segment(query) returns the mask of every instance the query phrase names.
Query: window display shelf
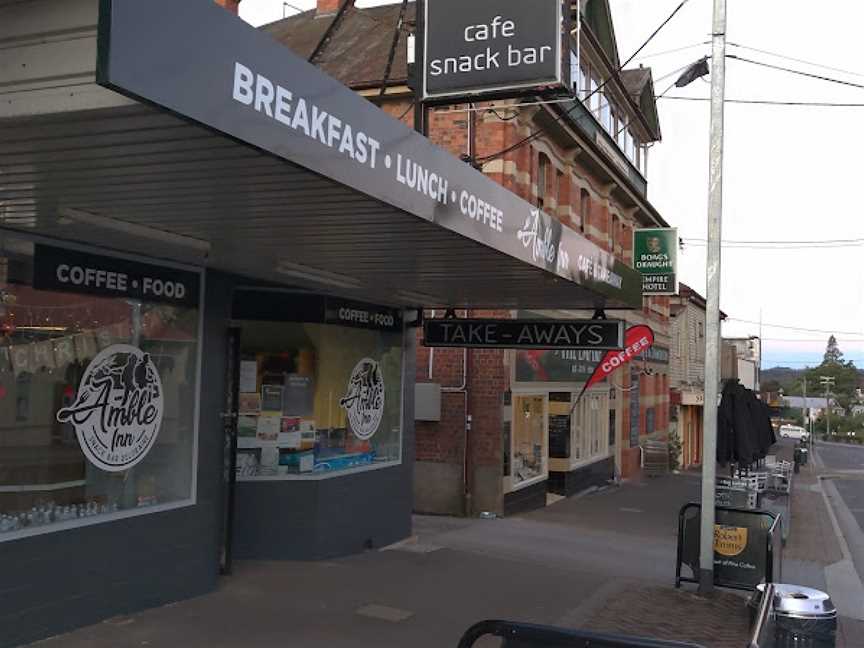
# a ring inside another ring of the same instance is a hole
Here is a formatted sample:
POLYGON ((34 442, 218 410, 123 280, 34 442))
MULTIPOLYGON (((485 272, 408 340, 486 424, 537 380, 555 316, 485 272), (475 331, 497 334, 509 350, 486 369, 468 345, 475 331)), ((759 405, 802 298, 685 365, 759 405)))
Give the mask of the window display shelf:
POLYGON ((86 479, 75 480, 53 483, 23 484, 19 485, 0 485, 0 493, 15 493, 38 492, 47 492, 79 487, 86 485, 86 479))
POLYGON ((236 480, 238 483, 243 482, 266 482, 289 481, 312 481, 337 478, 344 476, 370 471, 396 467, 401 465, 402 461, 386 461, 382 460, 370 464, 341 469, 337 471, 316 471, 304 473, 294 473, 273 475, 237 476, 236 480))

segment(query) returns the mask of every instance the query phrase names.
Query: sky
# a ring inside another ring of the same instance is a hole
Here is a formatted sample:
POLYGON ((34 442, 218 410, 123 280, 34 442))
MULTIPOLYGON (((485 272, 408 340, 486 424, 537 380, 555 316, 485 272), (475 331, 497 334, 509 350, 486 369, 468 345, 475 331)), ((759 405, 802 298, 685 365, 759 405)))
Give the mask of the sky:
MULTIPOLYGON (((725 129, 723 241, 816 241, 864 238, 861 201, 857 199, 864 153, 864 108, 776 106, 726 104, 725 129)), ((730 319, 723 326, 724 336, 761 335, 763 339, 763 367, 790 366, 798 368, 820 363, 830 331, 836 333, 844 356, 864 368, 864 246, 778 249, 724 247, 722 262, 721 307, 730 319)), ((864 4, 847 0, 728 0, 728 54, 864 85, 864 42, 860 37, 860 25, 864 23, 864 4)), ((706 239, 709 103, 660 99, 659 110, 663 140, 650 150, 648 176, 650 201, 686 241, 680 257, 680 279, 705 295, 705 246, 696 239, 706 239)), ((864 89, 811 79, 727 58, 727 99, 864 103, 864 89)), ((630 66, 651 66, 657 80, 711 52, 707 42, 711 29, 712 0, 690 0, 630 66), (693 45, 682 51, 663 53, 693 45)), ((681 0, 610 0, 621 61, 626 60, 679 4, 681 0)), ((314 0, 242 0, 240 17, 257 26, 314 6, 314 0)), ((668 96, 709 97, 709 84, 699 79, 685 89, 671 89, 668 96)), ((656 94, 664 93, 677 74, 657 83, 656 94)), ((358 8, 383 3, 375 0, 357 0, 358 8)))

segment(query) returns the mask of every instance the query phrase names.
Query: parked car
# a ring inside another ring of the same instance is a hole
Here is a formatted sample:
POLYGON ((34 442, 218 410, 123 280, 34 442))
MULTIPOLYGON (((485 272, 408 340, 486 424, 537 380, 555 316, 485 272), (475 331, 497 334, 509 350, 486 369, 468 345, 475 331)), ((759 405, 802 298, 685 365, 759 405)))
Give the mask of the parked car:
POLYGON ((791 425, 781 425, 779 432, 781 438, 789 438, 802 441, 806 441, 809 437, 807 430, 803 427, 791 425))

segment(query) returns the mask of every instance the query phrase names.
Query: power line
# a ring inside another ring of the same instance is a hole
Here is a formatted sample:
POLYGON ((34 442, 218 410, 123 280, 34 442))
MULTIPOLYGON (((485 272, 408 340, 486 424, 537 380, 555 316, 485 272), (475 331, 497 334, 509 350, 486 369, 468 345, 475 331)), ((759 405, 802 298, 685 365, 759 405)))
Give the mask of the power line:
MULTIPOLYGON (((828 249, 857 248, 864 244, 864 239, 841 239, 810 241, 772 241, 768 240, 760 241, 724 241, 720 244, 726 249, 778 250, 828 249)), ((705 238, 681 238, 685 246, 704 247, 708 244, 705 238)))
MULTIPOLYGON (((753 105, 785 106, 800 107, 841 107, 845 108, 860 107, 864 107, 864 103, 821 102, 799 101, 759 100, 725 99, 724 103, 732 104, 753 105)), ((686 97, 674 95, 661 96, 657 99, 697 102, 709 102, 711 98, 693 97, 686 97)))
POLYGON ((742 49, 748 50, 804 64, 853 76, 864 78, 864 73, 856 72, 836 67, 829 66, 804 59, 797 58, 762 49, 731 42, 727 42, 727 45, 742 49))
MULTIPOLYGON (((864 238, 855 238, 851 239, 835 239, 807 240, 722 240, 726 244, 795 244, 793 245, 816 243, 837 244, 850 243, 864 243, 864 238)), ((704 242, 708 239, 697 237, 683 237, 683 241, 695 241, 704 242)))
MULTIPOLYGON (((657 35, 690 0, 682 0, 678 6, 671 13, 654 31, 638 49, 605 80, 594 90, 584 98, 583 103, 599 92, 613 79, 619 78, 619 74, 657 35)), ((496 153, 484 157, 477 161, 482 165, 500 157, 537 139, 546 131, 542 127, 516 143, 496 153)), ((575 104, 574 106, 555 118, 556 123, 571 115, 576 108, 575 104)), ((574 101, 579 102, 578 97, 574 101)))
MULTIPOLYGON (((809 360, 787 360, 783 359, 779 360, 771 359, 770 362, 775 363, 795 364, 802 365, 812 365, 815 367, 821 366, 821 361, 817 359, 809 360)), ((864 358, 853 358, 847 360, 854 363, 857 362, 864 362, 864 358)), ((781 366, 783 366, 779 364, 775 364, 772 368, 781 366)))
MULTIPOLYGON (((788 246, 766 245, 735 245, 721 244, 723 249, 732 250, 767 250, 784 251, 807 250, 817 250, 821 249, 830 250, 856 248, 861 247, 862 243, 857 243, 853 244, 814 245, 794 245, 788 246)), ((708 243, 702 242, 685 242, 685 250, 687 246, 698 248, 706 247, 708 243)))
POLYGON ((740 61, 775 70, 782 71, 796 75, 839 84, 859 88, 864 89, 864 85, 821 75, 815 74, 758 61, 751 59, 730 54, 726 54, 726 58, 740 61))
POLYGON ((823 333, 827 335, 844 335, 860 337, 864 337, 864 332, 855 332, 832 330, 816 329, 792 326, 783 324, 774 324, 731 317, 727 317, 725 321, 730 321, 765 326, 763 327, 818 333, 823 333))
MULTIPOLYGON (((781 342, 795 342, 816 343, 818 342, 823 343, 827 342, 825 338, 811 338, 807 339, 795 338, 760 338, 764 341, 781 342)), ((864 339, 857 340, 842 338, 836 338, 838 343, 864 344, 864 339)))
POLYGON ((639 57, 640 60, 656 57, 672 53, 675 53, 695 48, 704 46, 710 44, 710 41, 701 41, 703 42, 696 43, 689 45, 672 49, 662 51, 648 54, 639 57))

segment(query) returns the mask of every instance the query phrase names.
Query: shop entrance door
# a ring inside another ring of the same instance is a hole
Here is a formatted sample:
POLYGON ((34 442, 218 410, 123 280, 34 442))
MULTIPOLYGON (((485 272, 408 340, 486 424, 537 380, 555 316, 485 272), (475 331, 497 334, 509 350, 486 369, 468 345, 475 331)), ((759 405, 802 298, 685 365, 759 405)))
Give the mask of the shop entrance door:
POLYGON ((237 426, 238 418, 239 383, 240 339, 241 330, 235 326, 228 329, 226 352, 226 391, 222 416, 223 424, 223 483, 224 501, 220 558, 220 572, 224 575, 230 574, 232 569, 232 542, 234 517, 236 475, 237 426))

